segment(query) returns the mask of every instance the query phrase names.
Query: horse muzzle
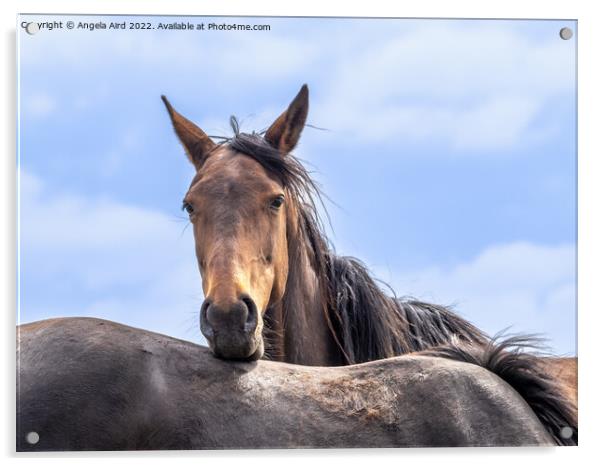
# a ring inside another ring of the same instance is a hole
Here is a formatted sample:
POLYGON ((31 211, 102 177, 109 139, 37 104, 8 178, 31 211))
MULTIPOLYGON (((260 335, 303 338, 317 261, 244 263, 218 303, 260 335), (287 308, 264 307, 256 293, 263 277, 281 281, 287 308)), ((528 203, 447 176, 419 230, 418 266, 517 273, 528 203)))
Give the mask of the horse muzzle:
POLYGON ((236 302, 225 305, 220 305, 207 298, 202 305, 200 315, 200 325, 201 331, 206 338, 214 355, 222 359, 257 360, 263 356, 264 348, 259 323, 259 317, 257 308, 253 300, 249 296, 243 295, 236 302))

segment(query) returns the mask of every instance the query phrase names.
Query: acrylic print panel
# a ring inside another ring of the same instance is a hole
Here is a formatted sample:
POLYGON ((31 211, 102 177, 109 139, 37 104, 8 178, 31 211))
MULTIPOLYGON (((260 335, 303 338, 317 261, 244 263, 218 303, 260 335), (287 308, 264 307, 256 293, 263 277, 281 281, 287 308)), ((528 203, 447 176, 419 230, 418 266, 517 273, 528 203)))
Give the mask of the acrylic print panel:
POLYGON ((576 383, 576 20, 494 20, 20 15, 18 25, 19 290, 17 368, 17 451, 87 450, 572 445, 577 444, 576 383))

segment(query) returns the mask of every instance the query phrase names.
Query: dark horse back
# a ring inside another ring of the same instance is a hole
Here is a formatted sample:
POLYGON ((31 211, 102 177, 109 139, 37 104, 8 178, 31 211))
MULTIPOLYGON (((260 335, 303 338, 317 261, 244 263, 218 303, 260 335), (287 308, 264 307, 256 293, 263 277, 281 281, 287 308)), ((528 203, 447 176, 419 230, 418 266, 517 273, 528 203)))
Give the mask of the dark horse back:
POLYGON ((541 359, 524 351, 538 349, 538 339, 528 335, 518 335, 503 339, 495 337, 485 345, 468 344, 457 339, 452 340, 449 344, 424 351, 422 354, 465 362, 483 367, 497 375, 515 389, 533 410, 558 445, 576 446, 578 441, 577 408, 567 396, 558 380, 552 377, 544 367, 541 359))
POLYGON ((154 333, 102 320, 74 318, 37 322, 19 327, 17 394, 17 451, 127 450, 158 449, 415 447, 552 445, 553 440, 532 410, 510 386, 482 367, 444 359, 412 355, 340 368, 308 367, 265 361, 252 362, 226 362, 213 357, 207 348, 154 333), (28 433, 39 434, 38 442, 28 443, 28 433))
MULTIPOLYGON (((158 395, 153 382, 153 365, 155 349, 162 337, 151 332, 141 332, 126 326, 117 326, 111 322, 90 318, 50 319, 18 327, 17 376, 17 451, 112 450, 147 449, 153 443, 162 443, 167 447, 171 441, 160 441, 161 432, 147 427, 160 424, 168 431, 174 431, 165 401, 158 395), (34 445, 27 442, 26 434, 30 432, 38 433, 39 441, 34 445)), ((180 340, 170 339, 163 344, 172 346, 179 344, 180 340)))

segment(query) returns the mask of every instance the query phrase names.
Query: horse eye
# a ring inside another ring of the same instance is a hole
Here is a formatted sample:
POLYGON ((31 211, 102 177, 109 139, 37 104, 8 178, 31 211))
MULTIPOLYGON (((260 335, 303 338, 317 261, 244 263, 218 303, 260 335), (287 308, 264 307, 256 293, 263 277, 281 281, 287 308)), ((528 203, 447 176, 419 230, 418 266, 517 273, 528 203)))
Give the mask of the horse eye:
POLYGON ((280 195, 273 199, 270 205, 271 208, 275 209, 279 209, 284 202, 284 196, 282 195, 280 195))
POLYGON ((186 202, 184 202, 182 206, 182 210, 184 210, 190 215, 194 212, 194 208, 193 207, 190 203, 186 202))

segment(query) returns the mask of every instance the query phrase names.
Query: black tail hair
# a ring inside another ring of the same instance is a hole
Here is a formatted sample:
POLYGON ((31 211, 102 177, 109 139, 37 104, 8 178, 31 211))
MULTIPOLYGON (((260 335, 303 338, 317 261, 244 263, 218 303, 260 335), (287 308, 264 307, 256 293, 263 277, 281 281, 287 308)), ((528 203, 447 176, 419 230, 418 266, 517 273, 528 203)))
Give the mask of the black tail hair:
POLYGON ((499 334, 485 345, 476 345, 455 339, 448 344, 421 352, 421 355, 440 357, 474 364, 485 368, 494 373, 510 385, 523 397, 558 445, 578 445, 577 408, 565 395, 558 382, 545 371, 538 356, 542 355, 542 339, 533 335, 516 335, 506 336, 499 334))

